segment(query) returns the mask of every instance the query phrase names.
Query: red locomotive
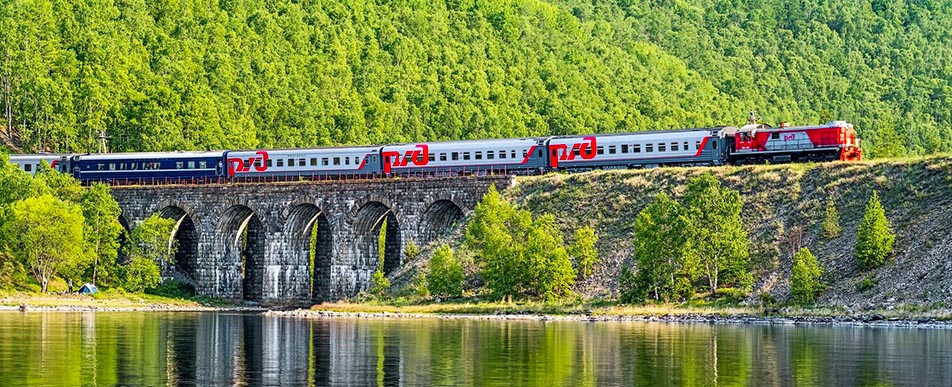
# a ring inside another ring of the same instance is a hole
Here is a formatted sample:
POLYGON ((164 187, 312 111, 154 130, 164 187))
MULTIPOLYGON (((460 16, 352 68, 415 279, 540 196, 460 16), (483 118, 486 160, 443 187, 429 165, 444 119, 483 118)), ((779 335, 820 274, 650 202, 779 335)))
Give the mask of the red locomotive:
POLYGON ((862 159, 862 153, 852 124, 842 121, 834 121, 824 125, 792 127, 783 122, 779 128, 774 128, 761 124, 752 123, 731 131, 724 130, 729 151, 728 160, 734 164, 741 164, 770 162, 837 161, 857 161, 862 159))

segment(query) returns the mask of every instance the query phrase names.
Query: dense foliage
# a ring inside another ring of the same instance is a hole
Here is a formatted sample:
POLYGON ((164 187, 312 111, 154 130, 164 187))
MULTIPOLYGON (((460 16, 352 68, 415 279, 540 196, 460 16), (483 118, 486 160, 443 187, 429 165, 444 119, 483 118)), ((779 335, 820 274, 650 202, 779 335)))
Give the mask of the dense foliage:
POLYGON ((836 208, 835 200, 831 196, 827 203, 825 215, 822 225, 823 231, 823 236, 828 239, 832 239, 838 237, 842 229, 838 212, 836 208))
POLYGON ((822 284, 819 279, 822 274, 822 270, 815 256, 808 248, 804 247, 799 250, 794 256, 790 282, 791 289, 790 291, 793 301, 800 304, 813 304, 816 295, 822 288, 822 284))
POLYGON ((740 216, 743 201, 737 191, 721 186, 720 182, 708 172, 691 180, 682 199, 683 204, 662 193, 639 213, 635 221, 633 236, 633 258, 637 271, 622 272, 621 281, 622 302, 639 302, 649 299, 664 301, 678 301, 692 297, 695 292, 705 289, 713 296, 726 285, 742 289, 748 288, 752 281, 749 258, 749 238, 740 216), (697 280, 703 277, 706 283, 702 285, 697 280))
POLYGON ((591 227, 585 226, 576 230, 574 237, 575 240, 568 250, 570 255, 573 259, 579 279, 583 279, 591 276, 594 266, 601 262, 595 245, 598 240, 595 230, 591 227))
POLYGON ((97 131, 105 130, 115 151, 287 147, 643 130, 741 123, 749 110, 758 110, 766 120, 814 123, 836 118, 853 121, 867 145, 867 154, 880 156, 952 150, 952 68, 946 65, 952 56, 948 33, 952 30, 952 6, 941 1, 875 2, 766 0, 676 1, 541 0, 390 2, 363 0, 300 2, 249 0, 222 2, 168 2, 11 0, 0 4, 0 140, 26 151, 94 151, 97 131))
POLYGON ((863 219, 857 230, 856 257, 865 269, 875 268, 883 265, 891 255, 895 238, 895 234, 889 221, 886 217, 885 212, 879 198, 878 193, 874 191, 867 204, 863 219))
POLYGON ((429 262, 429 274, 426 278, 429 295, 440 296, 458 297, 462 294, 464 275, 463 268, 459 261, 456 259, 452 250, 448 245, 441 245, 433 254, 429 262))
MULTIPOLYGON (((130 277, 121 273, 126 265, 118 261, 119 240, 125 230, 119 222, 120 209, 106 185, 96 184, 85 188, 71 177, 43 166, 33 178, 0 154, 0 289, 48 290, 50 283, 57 278, 73 283, 76 287, 85 282, 91 282, 108 287, 123 286, 126 278, 139 279, 138 275, 130 277)), ((167 245, 169 233, 163 237, 167 245)))
POLYGON ((466 246, 476 252, 476 260, 480 267, 480 276, 491 293, 495 298, 512 297, 538 297, 548 300, 557 299, 570 293, 575 281, 576 273, 573 267, 561 232, 556 225, 554 215, 544 215, 533 219, 529 211, 517 209, 501 198, 494 185, 478 204, 467 227, 465 239, 466 246))
POLYGON ((153 289, 161 283, 160 267, 172 264, 177 246, 174 239, 170 239, 177 220, 160 217, 157 213, 144 220, 132 230, 126 247, 124 267, 124 286, 126 290, 137 292, 153 289))

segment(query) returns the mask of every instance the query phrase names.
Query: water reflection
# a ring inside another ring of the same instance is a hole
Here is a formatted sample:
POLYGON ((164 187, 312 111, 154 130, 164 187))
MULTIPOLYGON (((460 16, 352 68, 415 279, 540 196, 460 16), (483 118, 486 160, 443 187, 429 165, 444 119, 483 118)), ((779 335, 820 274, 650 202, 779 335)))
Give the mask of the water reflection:
POLYGON ((539 386, 564 385, 582 386, 625 385, 782 386, 849 385, 853 386, 952 385, 952 330, 837 327, 681 325, 677 324, 443 320, 360 320, 352 319, 310 320, 223 313, 4 313, 0 315, 0 385, 155 385, 390 386, 470 385, 539 386))

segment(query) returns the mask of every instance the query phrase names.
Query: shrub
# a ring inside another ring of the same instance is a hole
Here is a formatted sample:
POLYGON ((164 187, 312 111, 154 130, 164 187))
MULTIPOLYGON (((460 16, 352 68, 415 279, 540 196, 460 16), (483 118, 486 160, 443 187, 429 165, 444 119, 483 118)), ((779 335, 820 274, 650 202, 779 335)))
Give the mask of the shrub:
POLYGON ((574 258, 578 278, 583 279, 588 277, 592 274, 592 270, 595 265, 600 262, 595 245, 599 240, 593 228, 586 226, 576 230, 575 235, 575 242, 569 249, 570 256, 574 258))
POLYGON ((123 269, 124 275, 124 288, 131 292, 139 293, 150 289, 154 289, 160 283, 161 279, 158 263, 143 257, 133 257, 130 261, 123 269))
POLYGON ((455 259, 452 249, 447 245, 441 245, 434 253, 429 262, 429 269, 430 273, 427 279, 427 287, 431 295, 436 296, 440 296, 459 297, 462 293, 462 287, 464 278, 462 265, 455 259))
POLYGON ((870 276, 866 276, 863 280, 859 281, 856 286, 857 290, 861 291, 865 291, 873 288, 878 282, 874 277, 870 276))
POLYGON ((382 270, 379 267, 373 274, 371 280, 371 286, 370 293, 376 296, 381 296, 389 289, 391 285, 389 281, 384 274, 382 270))
POLYGON ((405 258, 404 262, 411 262, 416 259, 420 252, 419 248, 411 238, 406 245, 404 249, 404 254, 405 258))
POLYGON ((808 248, 801 248, 796 254, 793 259, 793 265, 791 277, 791 296, 796 303, 803 304, 811 304, 814 302, 816 293, 821 289, 821 284, 819 280, 822 271, 815 256, 810 251, 808 248))
POLYGON ((865 270, 882 266, 887 260, 892 251, 895 238, 892 226, 886 217, 884 209, 880 202, 877 192, 875 190, 867 205, 864 217, 857 231, 856 256, 865 270))
POLYGON ((826 213, 823 224, 823 233, 825 238, 830 239, 836 238, 842 230, 838 213, 836 208, 834 199, 831 196, 827 204, 826 213))

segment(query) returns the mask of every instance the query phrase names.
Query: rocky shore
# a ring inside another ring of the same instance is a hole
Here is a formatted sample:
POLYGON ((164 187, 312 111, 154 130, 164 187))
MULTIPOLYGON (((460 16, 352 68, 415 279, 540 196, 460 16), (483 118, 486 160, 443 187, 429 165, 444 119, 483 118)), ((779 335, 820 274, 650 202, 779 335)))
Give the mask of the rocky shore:
POLYGON ((952 329, 952 321, 932 318, 909 318, 887 317, 880 314, 874 314, 855 316, 764 316, 742 315, 698 314, 693 313, 656 315, 558 315, 536 314, 446 314, 387 312, 347 312, 299 309, 288 311, 266 311, 264 315, 271 316, 301 318, 315 318, 402 319, 461 319, 484 320, 568 321, 583 322, 638 322, 709 324, 778 325, 843 326, 924 328, 952 329))
POLYGON ((268 311, 268 308, 240 306, 218 307, 196 305, 192 306, 157 304, 152 304, 132 306, 107 306, 85 305, 42 305, 34 306, 26 304, 22 304, 18 306, 4 305, 0 305, 0 312, 26 312, 30 313, 39 312, 263 312, 268 311))

